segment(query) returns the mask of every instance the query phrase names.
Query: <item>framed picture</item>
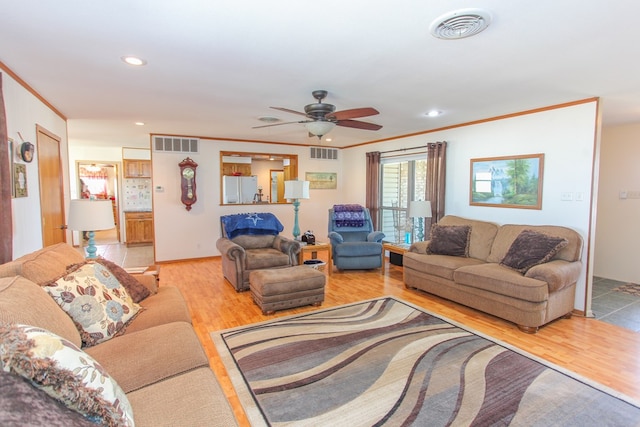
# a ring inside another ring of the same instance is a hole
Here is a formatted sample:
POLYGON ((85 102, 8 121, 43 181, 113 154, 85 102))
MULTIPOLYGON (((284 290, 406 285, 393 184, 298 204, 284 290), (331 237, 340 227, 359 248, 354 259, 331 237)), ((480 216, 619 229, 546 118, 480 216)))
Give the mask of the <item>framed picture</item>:
POLYGON ((337 189, 337 173, 308 172, 306 172, 305 176, 305 180, 310 182, 309 189, 337 189))
POLYGON ((19 163, 14 163, 13 168, 13 181, 15 194, 14 198, 24 197, 28 197, 27 175, 26 170, 26 165, 19 163))
POLYGON ((544 154, 531 154, 525 155, 472 159, 470 161, 470 205, 477 206, 501 207, 510 208, 533 209, 541 210, 542 206, 542 194, 544 154))

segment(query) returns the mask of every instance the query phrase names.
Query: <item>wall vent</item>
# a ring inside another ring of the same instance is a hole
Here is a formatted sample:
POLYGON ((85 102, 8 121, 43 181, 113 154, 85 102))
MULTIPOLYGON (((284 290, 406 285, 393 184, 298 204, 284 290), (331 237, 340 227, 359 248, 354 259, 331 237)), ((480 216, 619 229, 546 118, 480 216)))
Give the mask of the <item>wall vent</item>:
POLYGON ((338 149, 331 148, 315 147, 310 147, 310 158, 313 159, 336 160, 338 160, 338 149))
POLYGON ((163 152, 186 153, 198 153, 199 139, 195 138, 182 137, 154 136, 153 139, 153 148, 155 152, 163 152))

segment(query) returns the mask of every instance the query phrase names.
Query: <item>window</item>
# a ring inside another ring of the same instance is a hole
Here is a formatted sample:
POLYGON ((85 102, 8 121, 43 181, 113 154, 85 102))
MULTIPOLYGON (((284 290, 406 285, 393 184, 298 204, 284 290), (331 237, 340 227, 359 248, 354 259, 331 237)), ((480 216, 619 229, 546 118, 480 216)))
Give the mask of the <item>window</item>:
POLYGON ((405 241, 405 233, 410 232, 410 241, 413 241, 413 228, 411 220, 407 224, 407 217, 409 202, 413 200, 425 200, 426 184, 426 153, 414 155, 393 157, 381 159, 381 180, 380 199, 381 229, 386 235, 385 240, 396 242, 405 241))

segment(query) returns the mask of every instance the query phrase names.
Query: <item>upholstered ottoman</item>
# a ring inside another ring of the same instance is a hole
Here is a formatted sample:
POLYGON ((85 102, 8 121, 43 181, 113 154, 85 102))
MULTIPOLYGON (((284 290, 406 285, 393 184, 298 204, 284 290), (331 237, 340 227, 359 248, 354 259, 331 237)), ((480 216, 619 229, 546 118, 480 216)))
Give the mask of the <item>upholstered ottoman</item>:
POLYGON ((293 267, 252 271, 249 276, 250 288, 254 302, 259 306, 264 314, 272 314, 277 310, 292 308, 307 305, 320 306, 324 299, 324 289, 327 277, 321 272, 307 266, 293 266, 293 267))

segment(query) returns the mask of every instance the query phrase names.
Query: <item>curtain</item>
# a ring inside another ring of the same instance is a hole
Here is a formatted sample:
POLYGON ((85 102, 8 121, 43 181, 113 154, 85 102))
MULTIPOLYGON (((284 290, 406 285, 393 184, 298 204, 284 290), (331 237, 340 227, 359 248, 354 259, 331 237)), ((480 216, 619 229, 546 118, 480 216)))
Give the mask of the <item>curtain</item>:
POLYGON ((379 207, 380 203, 379 198, 379 187, 380 165, 381 152, 377 151, 375 152, 366 152, 366 195, 365 206, 369 209, 373 227, 374 230, 378 230, 379 216, 379 207))
POLYGON ((427 173, 426 200, 431 201, 432 213, 432 218, 426 218, 425 230, 430 230, 432 224, 436 223, 444 216, 445 210, 445 191, 446 169, 446 142, 427 143, 427 173))
POLYGON ((107 192, 108 174, 105 168, 101 168, 94 170, 87 169, 83 166, 80 166, 79 171, 79 176, 81 180, 87 187, 90 194, 99 198, 107 198, 107 192))
POLYGON ((2 73, 0 73, 0 146, 2 147, 0 154, 0 212, 2 212, 0 219, 0 264, 7 262, 12 260, 13 253, 12 240, 13 242, 12 204, 12 181, 11 176, 13 172, 11 166, 11 156, 14 153, 9 153, 9 147, 6 118, 3 94, 2 73))

